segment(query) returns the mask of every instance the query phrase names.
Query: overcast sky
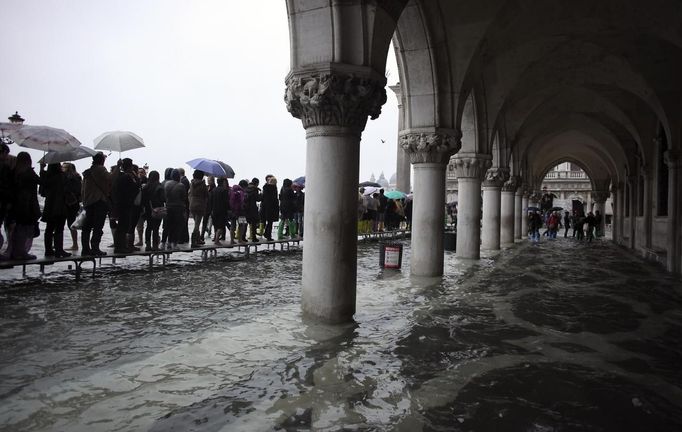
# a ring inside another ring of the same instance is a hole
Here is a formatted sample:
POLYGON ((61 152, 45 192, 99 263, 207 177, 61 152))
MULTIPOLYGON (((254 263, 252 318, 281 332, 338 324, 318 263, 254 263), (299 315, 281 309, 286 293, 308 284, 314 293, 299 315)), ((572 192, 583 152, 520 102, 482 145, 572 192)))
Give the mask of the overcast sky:
MULTIPOLYGON (((236 178, 264 177, 269 172, 281 179, 303 176, 305 167, 305 133, 300 121, 289 114, 283 101, 285 77, 289 70, 289 38, 285 2, 278 0, 259 2, 234 0, 0 0, 2 15, 0 42, 3 54, 0 72, 0 122, 16 111, 26 119, 26 124, 54 126, 69 131, 85 145, 93 146, 92 140, 104 131, 129 129, 145 139, 146 148, 123 153, 140 165, 147 163, 161 173, 166 166, 185 166, 186 161, 199 157, 218 158, 230 164, 236 172, 236 178)), ((396 170, 397 105, 395 95, 387 88, 388 100, 379 119, 368 122, 361 144, 360 181, 384 171, 387 178, 396 170)), ((389 54, 388 82, 394 85, 398 77, 392 47, 389 54)), ((30 150, 35 163, 43 153, 30 150)), ((82 161, 76 165, 81 172, 90 162, 82 161)), ((12 155, 25 149, 12 145, 12 155)))

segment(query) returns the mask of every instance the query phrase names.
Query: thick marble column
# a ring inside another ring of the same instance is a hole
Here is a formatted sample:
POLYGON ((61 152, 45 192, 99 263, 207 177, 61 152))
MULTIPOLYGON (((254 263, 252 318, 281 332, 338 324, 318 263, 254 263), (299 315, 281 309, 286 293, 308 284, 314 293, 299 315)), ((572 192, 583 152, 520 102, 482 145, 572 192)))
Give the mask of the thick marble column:
POLYGON ((605 226, 605 205, 606 201, 610 195, 608 191, 604 190, 600 190, 598 191, 592 191, 592 198, 594 201, 594 213, 599 212, 601 216, 600 226, 597 228, 603 232, 604 232, 605 226))
POLYGON ((522 228, 521 226, 523 217, 522 216, 523 212, 522 207, 522 199, 524 192, 523 187, 521 187, 515 192, 514 207, 514 239, 522 239, 522 228))
POLYGON ((528 234, 528 215, 529 197, 529 193, 525 190, 522 197, 522 209, 521 230, 521 234, 522 238, 526 238, 528 234))
POLYGON ((410 262, 411 274, 421 276, 439 276, 443 274, 444 254, 443 238, 444 234, 445 182, 445 170, 450 156, 460 149, 460 134, 454 130, 446 132, 412 133, 400 135, 401 146, 414 166, 414 175, 411 250, 411 257, 410 262))
POLYGON ((351 322, 355 310, 357 261, 357 215, 356 211, 360 138, 368 117, 377 118, 386 99, 385 79, 364 78, 339 72, 325 71, 295 72, 288 75, 285 99, 288 111, 295 117, 301 119, 306 132, 307 145, 306 156, 306 203, 304 214, 306 239, 303 252, 302 307, 305 316, 329 323, 351 322))
POLYGON ((476 259, 480 258, 480 243, 481 195, 481 184, 486 172, 492 164, 491 156, 473 153, 459 154, 452 160, 458 181, 458 209, 456 254, 458 258, 476 259))
POLYGON ((621 240, 620 235, 620 230, 619 226, 621 225, 620 202, 621 201, 620 192, 621 187, 619 183, 613 183, 611 187, 611 192, 613 212, 612 219, 611 227, 612 235, 612 240, 619 245, 621 240))
POLYGON ((667 245, 667 269, 673 273, 682 274, 682 223, 680 222, 682 219, 682 158, 679 152, 669 150, 664 153, 664 159, 668 169, 668 221, 667 226, 668 230, 667 245))
POLYGON ((482 231, 481 248, 484 250, 500 250, 500 227, 501 205, 501 189, 502 185, 508 176, 508 170, 500 168, 492 168, 486 173, 486 177, 482 185, 483 193, 483 208, 482 231))
POLYGON ((515 205, 515 193, 518 187, 518 177, 512 176, 503 185, 501 193, 501 221, 500 240, 502 245, 514 243, 515 205))

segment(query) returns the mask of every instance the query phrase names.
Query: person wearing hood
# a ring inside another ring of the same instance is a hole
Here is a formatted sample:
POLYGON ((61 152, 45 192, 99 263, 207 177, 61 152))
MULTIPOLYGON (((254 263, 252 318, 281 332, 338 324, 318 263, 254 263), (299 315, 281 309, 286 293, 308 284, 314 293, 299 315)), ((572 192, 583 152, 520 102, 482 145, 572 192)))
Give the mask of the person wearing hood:
POLYGON ((99 152, 92 157, 92 166, 83 172, 83 178, 81 195, 86 216, 82 230, 81 241, 81 255, 107 255, 100 248, 100 244, 103 233, 103 228, 106 217, 110 207, 111 177, 104 165, 106 156, 101 152, 99 152))
POLYGON ((166 200, 167 214, 166 218, 168 231, 168 249, 173 250, 177 249, 177 244, 181 242, 183 230, 185 225, 184 219, 187 209, 186 204, 188 193, 185 185, 180 182, 181 178, 180 173, 177 169, 173 169, 171 175, 171 180, 166 182, 164 189, 166 200))
POLYGON ((209 205, 211 209, 211 217, 213 221, 214 231, 213 243, 216 245, 222 245, 221 240, 222 237, 226 228, 230 209, 230 188, 227 179, 218 177, 217 184, 211 191, 209 195, 209 205))
POLYGON ((130 233, 134 231, 134 227, 137 221, 133 221, 134 217, 134 210, 136 197, 140 192, 140 188, 136 177, 133 171, 133 164, 131 158, 124 158, 121 162, 121 173, 116 177, 114 192, 112 196, 114 207, 118 216, 118 222, 115 233, 114 242, 114 253, 130 253, 134 251, 133 247, 134 239, 130 233))
POLYGON ((190 184, 189 195, 189 213, 194 221, 194 226, 191 237, 191 248, 200 246, 205 243, 201 238, 201 226, 202 222, 206 216, 206 212, 208 205, 208 189, 204 179, 204 172, 200 170, 195 170, 190 184))
POLYGON ((290 238, 294 238, 297 236, 295 226, 293 219, 296 208, 295 194, 292 187, 293 183, 289 178, 283 180, 283 184, 279 196, 279 204, 281 215, 281 219, 278 225, 278 240, 283 240, 283 234, 284 226, 288 224, 290 238))
POLYGON ((230 232, 231 244, 235 244, 236 239, 242 242, 246 242, 246 227, 247 225, 245 207, 246 193, 245 189, 249 186, 247 180, 242 180, 237 184, 235 184, 232 188, 230 196, 230 209, 231 213, 230 224, 230 232))
POLYGON ((65 251, 63 245, 63 237, 64 227, 68 212, 66 201, 65 181, 65 176, 59 163, 52 163, 47 166, 47 170, 44 170, 44 164, 41 164, 40 175, 41 181, 40 194, 45 198, 45 202, 41 220, 47 223, 44 233, 45 256, 49 257, 53 256, 59 258, 69 257, 71 254, 65 251))
MULTIPOLYGON (((167 218, 164 218, 162 224, 161 245, 161 249, 165 249, 166 243, 168 239, 169 231, 167 224, 167 218)), ((165 195, 165 187, 166 183, 170 181, 173 169, 173 168, 169 167, 164 170, 164 179, 161 183, 161 185, 164 189, 164 197, 165 195)))
POLYGON ((245 209, 247 222, 249 226, 250 238, 251 242, 258 242, 256 230, 259 223, 259 215, 258 202, 260 202, 262 198, 261 192, 259 186, 259 181, 257 178, 253 178, 246 188, 246 198, 245 209))
POLYGON ((261 223, 265 223, 264 232, 264 236, 267 241, 273 241, 272 234, 273 223, 279 219, 279 208, 277 184, 277 180, 274 176, 270 175, 266 183, 263 188, 261 207, 261 223))

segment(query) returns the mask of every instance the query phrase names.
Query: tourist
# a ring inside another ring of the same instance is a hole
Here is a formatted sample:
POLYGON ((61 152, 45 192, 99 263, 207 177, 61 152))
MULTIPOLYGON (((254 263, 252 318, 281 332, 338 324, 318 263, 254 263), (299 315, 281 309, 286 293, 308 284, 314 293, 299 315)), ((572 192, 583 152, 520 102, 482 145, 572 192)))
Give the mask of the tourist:
POLYGON ((273 223, 279 220, 279 205, 277 185, 277 180, 274 176, 270 175, 266 177, 266 183, 263 187, 261 207, 261 222, 264 223, 264 236, 267 241, 273 241, 272 234, 273 223))
POLYGON ((247 224, 245 207, 246 195, 246 189, 249 183, 245 180, 240 180, 238 184, 233 185, 230 196, 230 210, 232 213, 230 223, 230 232, 231 244, 235 244, 237 241, 246 242, 246 230, 247 224))
MULTIPOLYGON (((181 229, 180 234, 181 234, 179 243, 184 244, 190 242, 190 237, 188 225, 189 215, 188 211, 189 205, 188 196, 185 196, 185 212, 183 215, 184 220, 184 224, 181 229)), ((177 169, 180 175, 180 181, 185 187, 187 192, 190 190, 190 180, 186 177, 184 168, 181 167, 177 169)))
MULTIPOLYGON (((137 217, 136 229, 138 236, 138 240, 134 246, 142 246, 144 238, 144 227, 146 219, 144 213, 144 209, 142 205, 140 205, 140 212, 138 218, 137 217)), ((136 170, 139 183, 141 190, 148 181, 147 172, 147 164, 143 167, 138 167, 136 170)))
POLYGON ((371 199, 370 205, 368 209, 372 216, 372 232, 379 232, 379 218, 378 216, 379 212, 378 210, 380 202, 380 197, 378 192, 376 192, 371 195, 372 201, 371 199))
POLYGON ((45 165, 41 163, 40 175, 41 183, 39 190, 41 196, 45 197, 44 207, 41 220, 47 224, 44 233, 44 253, 45 257, 53 257, 62 258, 71 256, 71 254, 66 252, 63 247, 63 232, 67 217, 67 210, 65 184, 65 176, 59 163, 53 163, 48 165, 46 170, 44 169, 45 165))
POLYGON ((552 239, 556 238, 559 224, 559 219, 560 219, 556 212, 550 212, 549 216, 547 220, 547 228, 548 236, 551 240, 552 239))
POLYGON ((577 234, 577 230, 578 212, 575 210, 573 210, 571 217, 570 223, 573 229, 572 233, 572 237, 575 238, 577 234))
POLYGON ((406 201, 404 207, 405 218, 406 224, 406 228, 407 230, 411 230, 412 215, 413 205, 413 200, 411 199, 406 199, 406 201))
MULTIPOLYGON (((9 212, 14 196, 14 168, 16 164, 16 157, 9 154, 9 147, 4 143, 0 143, 0 249, 3 245, 5 240, 2 234, 2 229, 4 229, 7 236, 7 244, 11 244, 10 239, 12 224, 9 218, 9 212)), ((8 255, 0 255, 0 259, 7 259, 8 255)))
POLYGON ((133 246, 134 240, 129 233, 134 229, 133 219, 135 212, 135 203, 140 189, 137 180, 133 171, 133 164, 131 158, 125 158, 121 160, 120 169, 121 171, 116 178, 112 196, 113 207, 117 216, 117 225, 114 238, 114 253, 119 253, 126 254, 134 251, 133 246))
POLYGON ((366 210, 363 216, 363 229, 364 233, 369 233, 375 230, 374 222, 376 218, 376 214, 378 206, 378 201, 374 198, 373 194, 366 194, 364 198, 366 206, 366 210))
MULTIPOLYGON (((211 196, 211 192, 215 189, 216 185, 215 177, 211 176, 207 176, 207 188, 209 196, 209 200, 207 201, 206 216, 204 217, 201 232, 201 240, 203 244, 205 237, 206 233, 211 236, 213 224, 212 212, 210 196, 211 196)), ((223 239, 225 234, 223 231, 223 239)))
POLYGON ((304 234, 304 218, 305 196, 302 185, 293 182, 292 187, 294 191, 294 197, 295 209, 293 217, 296 235, 291 238, 297 238, 302 239, 304 234))
POLYGON ((29 253, 33 243, 33 238, 39 235, 38 221, 41 215, 37 195, 37 187, 41 182, 40 178, 32 168, 32 161, 29 153, 21 151, 16 158, 16 165, 14 169, 13 194, 10 211, 10 217, 14 224, 11 240, 8 249, 9 258, 16 260, 34 260, 36 256, 29 253))
POLYGON ((167 247, 168 250, 178 250, 178 244, 184 239, 183 232, 185 229, 185 215, 187 211, 187 202, 188 192, 186 187, 181 181, 180 171, 177 169, 173 169, 169 180, 164 184, 164 190, 166 201, 167 215, 165 219, 168 232, 167 247))
POLYGON ((531 239, 534 244, 538 244, 540 240, 540 230, 543 224, 542 217, 539 211, 533 211, 529 213, 528 219, 529 217, 528 225, 531 237, 531 239))
POLYGON ((78 215, 81 207, 81 202, 82 180, 81 176, 77 171, 75 165, 67 162, 61 165, 65 176, 65 182, 64 186, 65 190, 65 199, 67 207, 67 216, 66 223, 71 235, 72 243, 70 250, 78 250, 78 230, 70 228, 78 215))
POLYGON ((194 222, 194 226, 191 236, 191 246, 192 248, 200 246, 204 244, 204 242, 201 238, 201 228, 204 218, 206 218, 206 212, 208 205, 208 188, 204 179, 204 172, 200 170, 195 170, 193 174, 193 178, 190 185, 189 194, 189 212, 194 222))
POLYGON ((567 238, 567 236, 569 229, 571 225, 571 219, 568 211, 565 211, 563 221, 564 219, 564 227, 565 231, 564 234, 564 238, 567 238))
POLYGON ((258 187, 259 183, 258 178, 253 178, 251 182, 247 184, 246 188, 245 209, 245 215, 249 227, 250 239, 253 242, 258 242, 256 231, 259 223, 259 213, 258 204, 262 199, 260 188, 258 187))
POLYGON ((357 217, 358 223, 357 221, 358 229, 357 227, 358 234, 364 234, 364 216, 366 212, 366 205, 367 203, 364 195, 365 191, 365 187, 361 187, 358 189, 357 210, 357 217))
POLYGON ((594 232, 596 223, 596 219, 593 213, 592 212, 588 212, 588 214, 585 220, 585 222, 587 225, 587 241, 591 243, 594 238, 594 232))
POLYGON ((596 210, 594 214, 595 220, 595 237, 603 237, 604 234, 602 228, 602 216, 599 210, 596 210))
POLYGON ((230 191, 227 179, 223 178, 219 178, 216 185, 211 191, 209 197, 209 206, 211 209, 211 217, 213 221, 214 230, 213 243, 215 245, 222 245, 221 240, 224 236, 230 211, 230 191))
POLYGON ((99 152, 92 157, 92 166, 83 173, 82 193, 83 207, 86 212, 86 216, 81 235, 81 255, 107 255, 100 248, 100 244, 103 233, 103 228, 107 213, 111 207, 110 195, 112 187, 112 183, 111 176, 104 166, 105 156, 102 152, 99 152))
POLYGON ((141 202, 143 210, 143 217, 146 223, 146 229, 144 235, 145 243, 145 251, 158 251, 160 241, 159 228, 164 217, 165 209, 164 210, 165 198, 164 188, 159 181, 160 177, 158 171, 150 171, 146 184, 142 188, 142 197, 141 202))
POLYGON ((141 244, 135 246, 135 232, 142 214, 142 207, 141 203, 142 191, 141 193, 142 185, 142 181, 139 176, 139 167, 133 163, 131 173, 136 185, 136 192, 130 218, 130 223, 127 230, 127 240, 128 244, 127 247, 133 251, 139 251, 141 244))
POLYGON ((284 240, 283 233, 285 225, 287 225, 289 229, 289 234, 293 239, 296 235, 296 231, 293 219, 296 208, 294 192, 292 186, 293 184, 291 180, 287 178, 283 182, 282 188, 280 189, 279 200, 279 206, 281 217, 278 227, 278 240, 284 240))
POLYGON ((577 231, 577 238, 580 242, 584 239, 584 228, 585 219, 584 215, 582 211, 580 211, 577 218, 576 222, 575 227, 577 231))
MULTIPOLYGON (((167 224, 168 217, 164 217, 162 224, 161 245, 161 249, 164 250, 166 249, 166 245, 170 231, 170 229, 167 224)), ((164 179, 161 183, 161 186, 164 187, 164 197, 165 195, 165 186, 171 179, 173 168, 169 167, 164 170, 164 179)))
POLYGON ((377 208, 377 218, 378 222, 377 227, 379 232, 383 232, 385 228, 385 214, 388 201, 384 194, 384 190, 383 188, 379 190, 379 196, 378 198, 379 202, 377 208))

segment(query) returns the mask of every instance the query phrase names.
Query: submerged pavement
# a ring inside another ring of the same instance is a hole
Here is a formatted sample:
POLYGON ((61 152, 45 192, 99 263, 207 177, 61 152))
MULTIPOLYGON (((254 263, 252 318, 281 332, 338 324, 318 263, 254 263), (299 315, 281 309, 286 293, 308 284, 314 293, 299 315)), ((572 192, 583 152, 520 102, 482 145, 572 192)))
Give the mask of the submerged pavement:
POLYGON ((406 241, 402 272, 378 269, 378 244, 359 245, 357 322, 344 326, 323 326, 300 319, 300 253, 258 257, 248 262, 181 265, 157 272, 114 271, 107 277, 74 285, 72 281, 51 280, 46 287, 14 285, 0 290, 0 430, 25 431, 61 430, 246 431, 290 430, 511 431, 666 431, 682 429, 682 347, 682 281, 609 242, 582 243, 562 238, 534 246, 525 241, 475 262, 461 261, 448 251, 444 278, 409 277, 410 244, 406 241))

